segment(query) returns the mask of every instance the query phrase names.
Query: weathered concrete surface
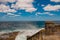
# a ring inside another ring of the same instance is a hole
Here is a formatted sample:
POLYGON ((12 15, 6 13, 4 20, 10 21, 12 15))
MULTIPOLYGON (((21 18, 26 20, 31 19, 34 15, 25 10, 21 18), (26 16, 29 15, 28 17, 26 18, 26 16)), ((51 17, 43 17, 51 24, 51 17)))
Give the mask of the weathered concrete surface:
POLYGON ((60 40, 60 35, 51 35, 47 36, 49 35, 45 36, 47 35, 43 36, 43 40, 60 40))
POLYGON ((18 32, 10 32, 12 33, 7 33, 0 35, 0 40, 15 40, 16 36, 17 36, 18 32))

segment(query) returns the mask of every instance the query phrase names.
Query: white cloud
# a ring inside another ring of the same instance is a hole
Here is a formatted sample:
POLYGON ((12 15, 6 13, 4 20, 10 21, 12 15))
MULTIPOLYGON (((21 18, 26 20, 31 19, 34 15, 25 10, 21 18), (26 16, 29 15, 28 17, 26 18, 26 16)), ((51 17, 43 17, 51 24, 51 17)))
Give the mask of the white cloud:
POLYGON ((44 12, 42 13, 38 12, 34 15, 38 16, 39 15, 48 15, 52 16, 55 15, 49 12, 44 12))
POLYGON ((12 6, 11 7, 15 9, 20 9, 24 10, 28 12, 31 12, 36 11, 36 8, 34 8, 32 2, 34 1, 32 0, 18 0, 16 4, 12 4, 12 6))
POLYGON ((45 6, 43 3, 41 6, 45 6))
POLYGON ((60 9, 60 5, 55 5, 53 6, 49 4, 47 6, 43 8, 45 11, 58 11, 60 9))
POLYGON ((34 0, 0 0, 1 4, 0 5, 0 12, 14 12, 18 10, 25 10, 27 12, 32 12, 38 10, 35 8, 34 7, 32 3, 34 0), (11 3, 16 2, 16 4, 12 4, 11 7, 12 8, 14 9, 10 9, 10 7, 5 5, 5 3, 6 3, 9 2, 11 3), (15 9, 16 9, 16 10, 15 11, 15 9))
POLYGON ((12 9, 10 9, 10 7, 3 4, 1 4, 0 7, 0 12, 16 12, 16 10, 12 9))
POLYGON ((14 15, 16 14, 8 13, 6 14, 9 15, 14 15))
POLYGON ((60 0, 50 0, 53 2, 60 2, 60 0))
POLYGON ((0 2, 5 3, 9 2, 12 3, 16 1, 17 0, 0 0, 0 2))
POLYGON ((12 17, 21 16, 16 14, 11 13, 7 13, 8 16, 12 17))
POLYGON ((53 16, 55 14, 50 14, 48 15, 53 16))
POLYGON ((32 8, 28 8, 27 7, 26 12, 31 12, 36 10, 38 9, 32 8))
POLYGON ((34 15, 38 16, 39 15, 43 15, 48 13, 42 13, 38 12, 34 15))

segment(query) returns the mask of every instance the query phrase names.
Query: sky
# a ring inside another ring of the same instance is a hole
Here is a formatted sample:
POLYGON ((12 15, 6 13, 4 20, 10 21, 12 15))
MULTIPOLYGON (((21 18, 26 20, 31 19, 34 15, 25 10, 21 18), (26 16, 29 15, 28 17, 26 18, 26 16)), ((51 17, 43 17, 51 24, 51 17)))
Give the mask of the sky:
POLYGON ((49 21, 53 20, 54 21, 59 21, 60 19, 60 0, 0 0, 0 21, 49 21))

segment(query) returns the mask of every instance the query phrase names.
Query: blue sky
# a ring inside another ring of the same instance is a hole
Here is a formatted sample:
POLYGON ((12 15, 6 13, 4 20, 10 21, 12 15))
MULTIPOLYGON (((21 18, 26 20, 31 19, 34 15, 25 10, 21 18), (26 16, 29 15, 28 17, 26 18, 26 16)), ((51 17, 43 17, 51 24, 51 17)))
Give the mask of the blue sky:
POLYGON ((60 20, 60 0, 0 0, 0 21, 46 21, 48 20, 51 21, 49 20, 58 21, 60 20))

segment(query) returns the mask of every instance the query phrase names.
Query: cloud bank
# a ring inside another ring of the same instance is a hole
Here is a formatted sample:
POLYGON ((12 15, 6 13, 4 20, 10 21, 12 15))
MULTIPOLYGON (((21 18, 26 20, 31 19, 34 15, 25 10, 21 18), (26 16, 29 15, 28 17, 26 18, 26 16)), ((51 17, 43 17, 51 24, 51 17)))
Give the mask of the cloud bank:
MULTIPOLYGON (((43 8, 45 11, 59 11, 60 9, 60 5, 53 5, 49 4, 43 8)), ((60 2, 60 0, 49 0, 52 2, 56 2, 56 3, 60 2)))
POLYGON ((58 11, 60 9, 60 5, 55 5, 53 6, 49 4, 43 8, 45 11, 58 11))
POLYGON ((60 0, 50 0, 53 2, 60 2, 60 0))
POLYGON ((35 9, 32 3, 35 1, 33 0, 0 0, 0 4, 1 2, 0 7, 0 12, 16 12, 18 10, 25 10, 27 12, 31 12, 36 11, 36 7, 35 9), (8 5, 8 1, 10 3, 12 3, 12 4, 11 7, 6 5, 6 4, 3 3, 7 3, 8 5), (16 4, 15 4, 12 2, 16 2, 16 4), (12 8, 12 9, 11 10, 11 8, 12 8))
POLYGON ((26 11, 27 12, 31 12, 36 10, 33 6, 32 2, 33 4, 33 0, 19 0, 15 3, 17 4, 12 4, 12 8, 17 9, 22 9, 26 11))
POLYGON ((0 2, 5 3, 9 2, 12 3, 18 1, 16 0, 0 0, 0 2))
POLYGON ((3 4, 0 4, 0 12, 6 12, 4 13, 8 12, 6 13, 11 12, 16 12, 16 10, 12 9, 10 9, 10 7, 3 4))

